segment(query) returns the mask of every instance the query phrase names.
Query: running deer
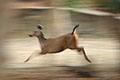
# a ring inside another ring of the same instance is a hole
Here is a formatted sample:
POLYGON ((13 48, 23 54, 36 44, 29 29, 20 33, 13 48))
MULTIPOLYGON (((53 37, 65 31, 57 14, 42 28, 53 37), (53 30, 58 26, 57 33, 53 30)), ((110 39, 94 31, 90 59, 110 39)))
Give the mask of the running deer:
MULTIPOLYGON (((78 47, 77 45, 78 37, 76 33, 76 28, 79 27, 79 24, 74 27, 72 32, 61 36, 56 38, 48 38, 48 39, 44 37, 44 36, 41 30, 42 30, 42 26, 40 25, 38 25, 38 30, 34 31, 33 34, 29 35, 31 37, 35 37, 33 36, 37 37, 40 43, 41 47, 41 52, 40 52, 36 54, 43 55, 52 53, 56 53, 66 50, 64 49, 78 50, 76 51, 81 52, 82 51, 86 60, 91 63, 91 62, 88 58, 83 47, 78 47)), ((24 61, 27 62, 32 58, 34 54, 33 54, 26 60, 24 61)))

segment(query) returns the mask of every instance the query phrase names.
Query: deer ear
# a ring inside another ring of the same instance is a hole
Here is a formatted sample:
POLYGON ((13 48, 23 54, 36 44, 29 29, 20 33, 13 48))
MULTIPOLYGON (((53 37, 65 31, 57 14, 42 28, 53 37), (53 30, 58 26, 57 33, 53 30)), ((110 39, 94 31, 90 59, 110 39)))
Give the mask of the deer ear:
POLYGON ((42 25, 38 24, 37 27, 38 29, 42 30, 42 28, 43 30, 42 25))

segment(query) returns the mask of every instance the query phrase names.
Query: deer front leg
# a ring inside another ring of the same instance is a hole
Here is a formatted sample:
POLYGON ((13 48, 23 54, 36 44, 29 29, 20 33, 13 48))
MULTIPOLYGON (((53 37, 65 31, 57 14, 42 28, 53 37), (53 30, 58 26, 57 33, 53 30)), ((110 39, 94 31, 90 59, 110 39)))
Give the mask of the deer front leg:
POLYGON ((76 48, 78 52, 82 51, 86 60, 91 63, 92 63, 88 58, 83 47, 78 47, 76 48))
POLYGON ((35 52, 37 53, 33 53, 24 61, 25 63, 29 61, 30 59, 39 55, 45 55, 47 53, 39 52, 35 52))

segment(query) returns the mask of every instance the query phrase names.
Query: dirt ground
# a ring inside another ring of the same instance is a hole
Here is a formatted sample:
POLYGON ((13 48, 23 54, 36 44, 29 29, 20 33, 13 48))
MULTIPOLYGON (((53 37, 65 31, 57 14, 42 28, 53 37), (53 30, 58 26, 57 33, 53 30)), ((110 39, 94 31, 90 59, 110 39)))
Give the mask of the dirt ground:
POLYGON ((64 66, 55 66, 53 67, 44 67, 28 68, 1 68, 0 76, 0 80, 120 80, 120 74, 118 72, 114 71, 110 71, 109 69, 103 72, 100 70, 96 70, 91 67, 87 66, 80 67, 64 66), (103 76, 107 74, 110 74, 106 76, 103 76))
POLYGON ((24 40, 15 39, 14 40, 6 41, 6 45, 4 45, 6 50, 5 49, 6 53, 5 56, 9 58, 6 64, 7 64, 7 67, 0 67, 0 80, 120 80, 120 72, 118 66, 119 68, 118 61, 119 63, 118 52, 119 51, 117 48, 118 43, 116 41, 109 39, 86 39, 82 40, 82 39, 79 41, 82 46, 83 44, 89 57, 93 62, 94 63, 90 64, 84 60, 83 56, 81 54, 80 56, 73 51, 71 51, 67 50, 60 54, 52 55, 47 55, 42 57, 36 58, 25 64, 23 63, 26 58, 31 55, 31 52, 36 51, 34 50, 39 49, 39 46, 32 46, 38 44, 39 43, 35 43, 36 41, 37 40, 22 39, 24 40), (33 65, 38 65, 37 67, 33 65), (31 67, 28 66, 32 65, 31 66, 31 67))

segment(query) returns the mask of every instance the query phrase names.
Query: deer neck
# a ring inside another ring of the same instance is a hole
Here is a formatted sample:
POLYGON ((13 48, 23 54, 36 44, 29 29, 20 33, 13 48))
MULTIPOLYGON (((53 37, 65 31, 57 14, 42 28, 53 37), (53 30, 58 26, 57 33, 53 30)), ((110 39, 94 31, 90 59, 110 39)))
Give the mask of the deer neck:
POLYGON ((45 35, 42 35, 37 37, 41 45, 42 44, 43 44, 46 39, 44 36, 45 35))

